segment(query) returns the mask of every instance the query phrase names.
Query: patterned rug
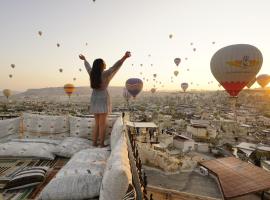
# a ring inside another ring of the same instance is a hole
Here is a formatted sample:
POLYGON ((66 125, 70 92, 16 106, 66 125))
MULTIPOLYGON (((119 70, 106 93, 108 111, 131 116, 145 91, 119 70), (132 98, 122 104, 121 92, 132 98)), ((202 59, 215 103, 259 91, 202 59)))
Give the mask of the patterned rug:
POLYGON ((50 181, 57 173, 68 161, 69 159, 57 157, 52 161, 44 160, 22 159, 0 159, 0 200, 32 200, 36 199, 39 194, 42 190, 50 181), (9 191, 5 191, 3 188, 13 174, 22 169, 26 167, 30 167, 33 166, 40 166, 49 167, 49 169, 47 173, 45 181, 38 185, 33 187, 30 187, 23 189, 9 191))

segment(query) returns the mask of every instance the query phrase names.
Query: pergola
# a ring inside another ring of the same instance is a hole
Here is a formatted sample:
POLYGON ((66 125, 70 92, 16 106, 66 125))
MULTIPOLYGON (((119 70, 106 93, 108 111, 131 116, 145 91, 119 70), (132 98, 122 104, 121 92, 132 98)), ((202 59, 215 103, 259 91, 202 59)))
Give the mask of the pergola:
POLYGON ((234 157, 227 157, 224 158, 206 161, 200 162, 199 164, 207 169, 211 173, 215 175, 218 180, 224 199, 230 199, 258 192, 263 192, 261 197, 263 200, 264 192, 270 189, 270 173, 256 166, 246 162, 244 162, 234 157))

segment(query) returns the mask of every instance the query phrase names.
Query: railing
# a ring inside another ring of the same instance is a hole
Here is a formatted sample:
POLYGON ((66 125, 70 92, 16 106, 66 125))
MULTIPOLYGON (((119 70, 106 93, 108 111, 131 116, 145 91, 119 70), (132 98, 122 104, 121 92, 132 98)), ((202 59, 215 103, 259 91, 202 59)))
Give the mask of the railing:
POLYGON ((146 191, 147 183, 147 177, 145 173, 146 172, 142 172, 142 164, 138 151, 138 147, 136 143, 136 136, 132 134, 130 130, 126 131, 126 132, 128 144, 128 149, 130 162, 132 175, 133 180, 133 184, 135 188, 137 195, 137 200, 149 200, 153 200, 152 195, 151 193, 150 198, 150 199, 147 196, 147 189, 146 191))

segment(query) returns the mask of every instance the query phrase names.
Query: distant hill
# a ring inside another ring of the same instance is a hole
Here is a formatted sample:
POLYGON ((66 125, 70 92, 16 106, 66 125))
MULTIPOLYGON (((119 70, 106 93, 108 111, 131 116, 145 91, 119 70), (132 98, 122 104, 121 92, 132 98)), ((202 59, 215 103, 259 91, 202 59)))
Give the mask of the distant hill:
MULTIPOLYGON (((21 93, 23 92, 17 91, 11 91, 12 93, 12 95, 16 95, 21 93)), ((5 96, 3 94, 3 90, 0 90, 0 96, 5 96)))
MULTIPOLYGON (((26 91, 15 96, 20 97, 26 97, 37 96, 41 97, 48 96, 48 97, 53 96, 61 96, 65 95, 65 93, 63 87, 49 87, 49 88, 31 89, 29 89, 26 91)), ((92 91, 92 89, 91 88, 87 86, 82 86, 84 87, 76 87, 75 92, 74 90, 74 95, 90 95, 92 91)), ((109 87, 109 91, 112 96, 115 96, 122 95, 123 87, 109 87)))

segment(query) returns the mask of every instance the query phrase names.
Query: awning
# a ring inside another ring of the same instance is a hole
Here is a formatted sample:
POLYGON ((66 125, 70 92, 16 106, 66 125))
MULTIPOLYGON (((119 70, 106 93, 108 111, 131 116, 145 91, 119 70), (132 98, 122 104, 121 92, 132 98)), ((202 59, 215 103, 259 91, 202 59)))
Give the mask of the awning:
POLYGON ((201 162, 199 164, 204 167, 208 169, 210 173, 212 173, 217 176, 222 190, 223 195, 226 199, 231 198, 242 196, 252 193, 269 190, 270 188, 270 173, 256 166, 246 162, 244 162, 234 157, 229 157, 201 162))
POLYGON ((138 128, 157 128, 157 125, 153 122, 133 122, 127 121, 126 124, 128 126, 138 128))

